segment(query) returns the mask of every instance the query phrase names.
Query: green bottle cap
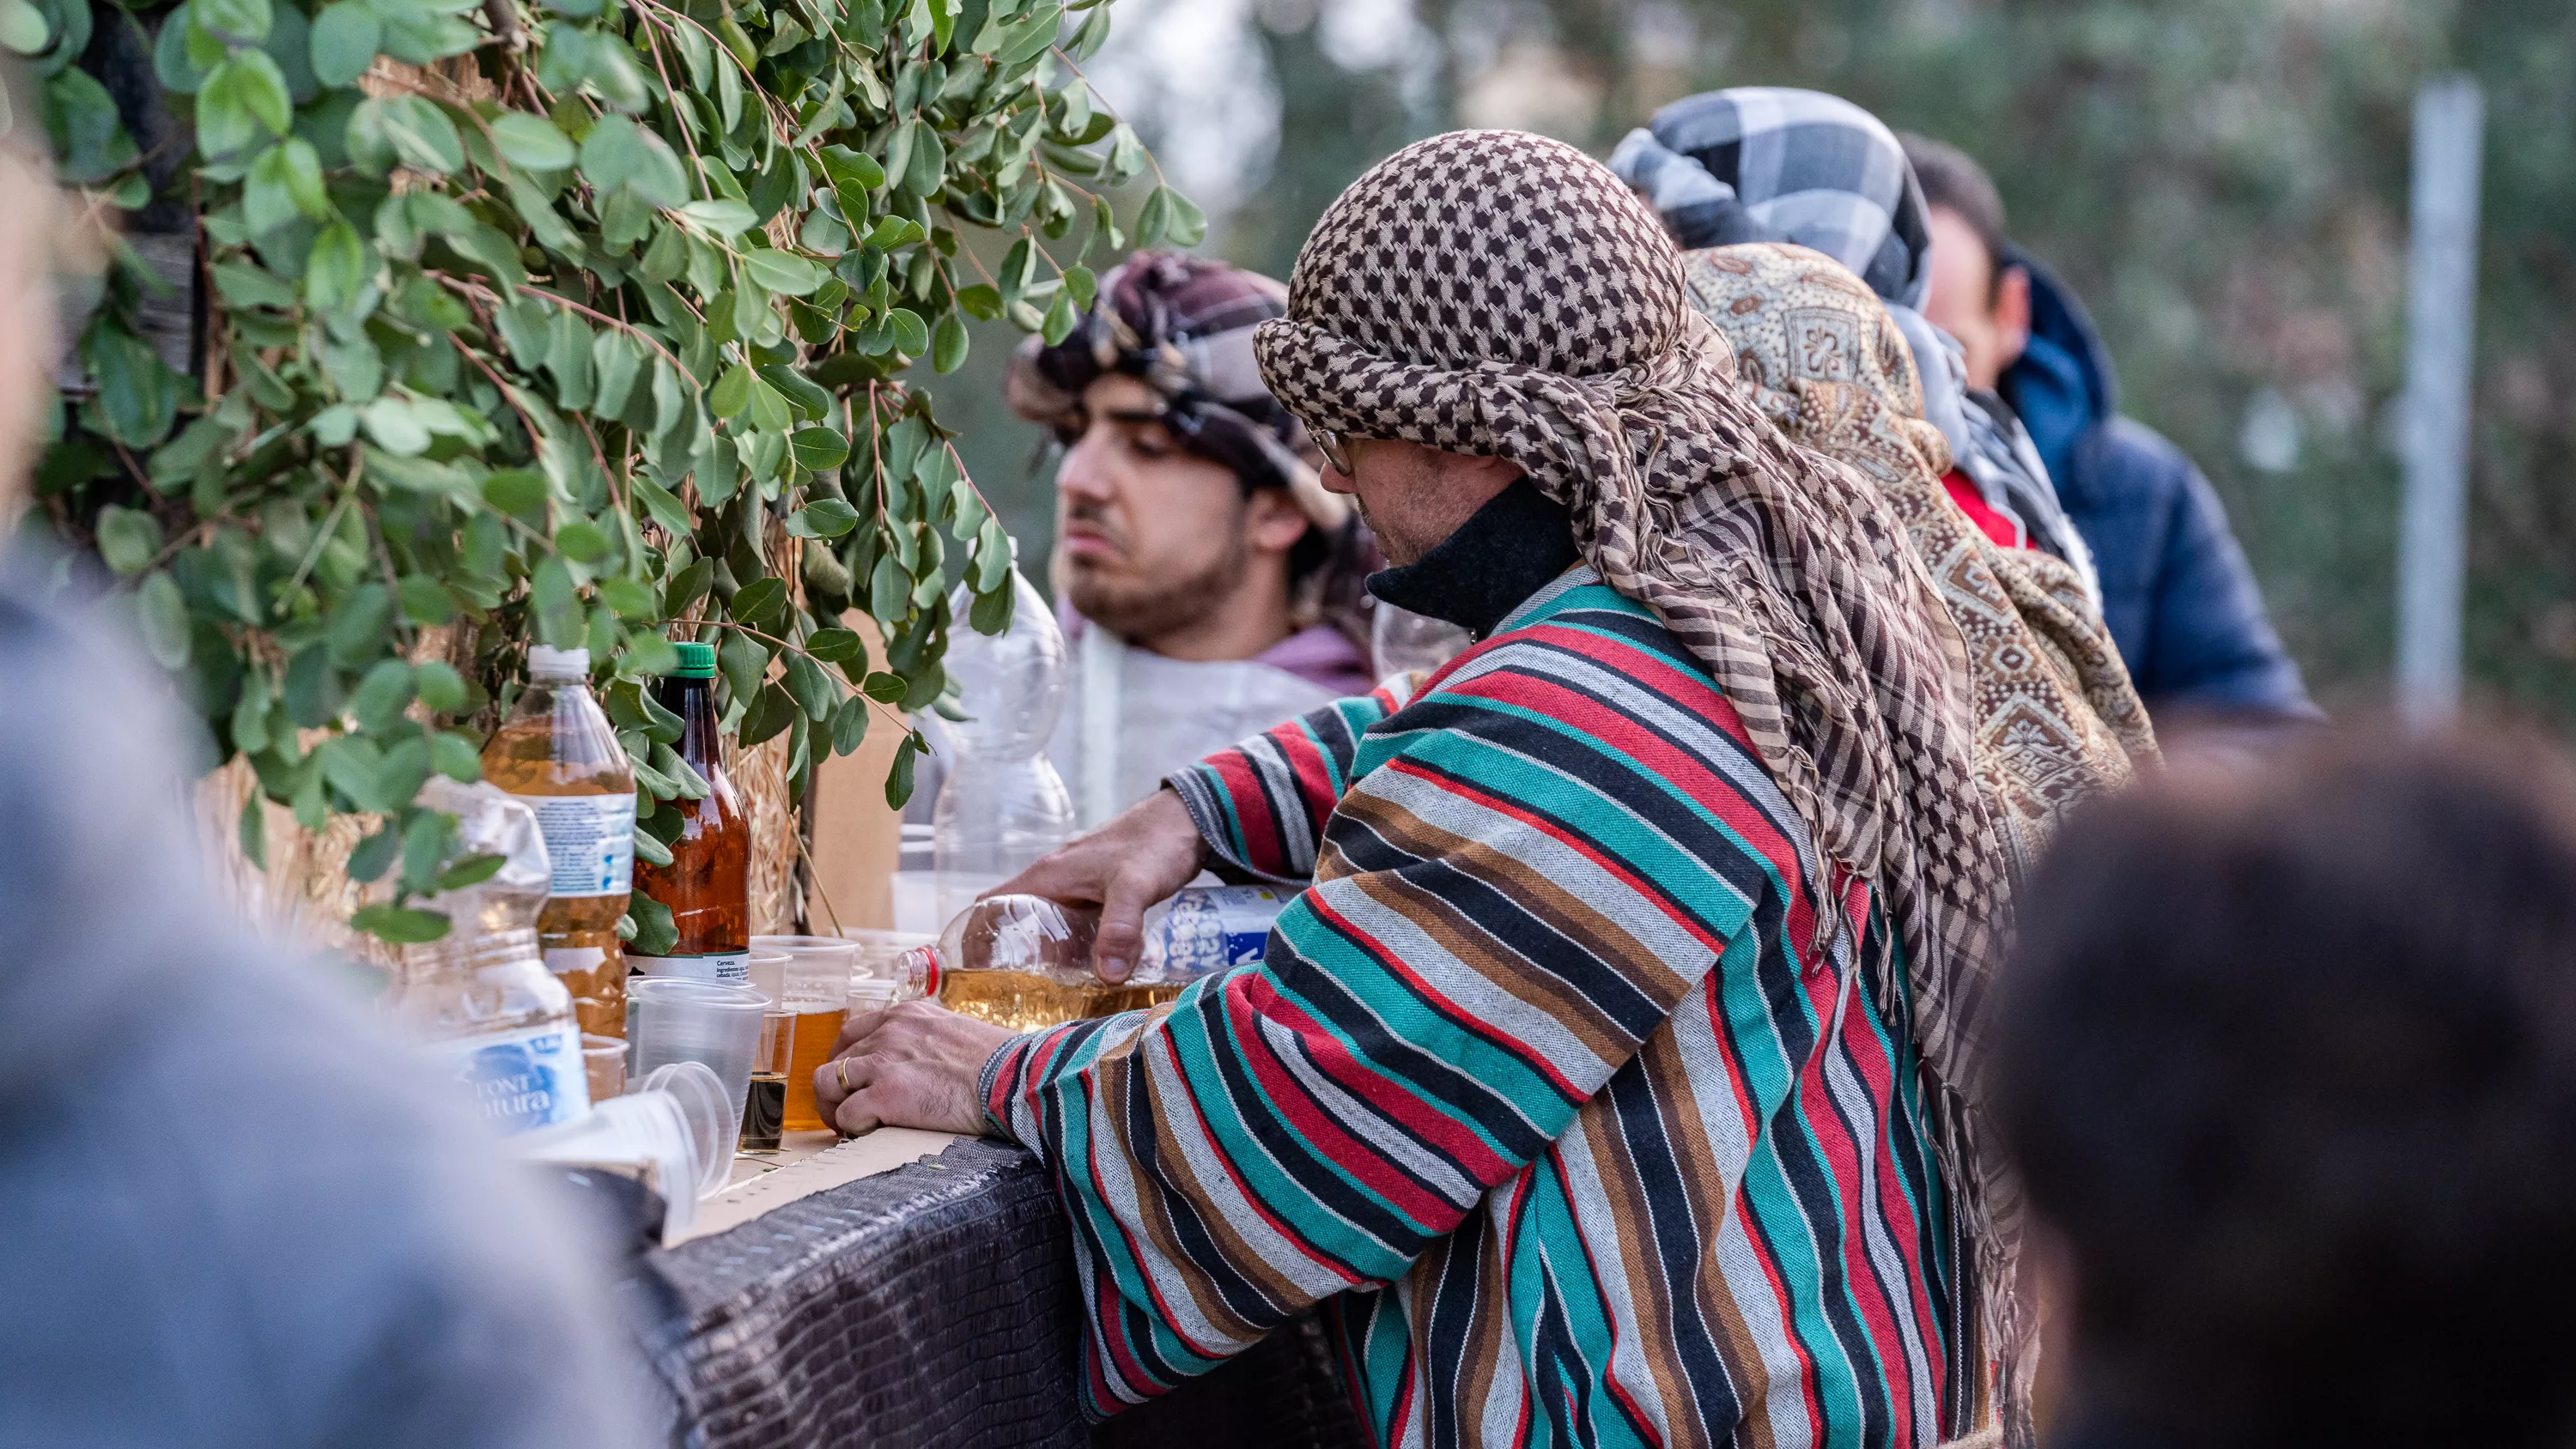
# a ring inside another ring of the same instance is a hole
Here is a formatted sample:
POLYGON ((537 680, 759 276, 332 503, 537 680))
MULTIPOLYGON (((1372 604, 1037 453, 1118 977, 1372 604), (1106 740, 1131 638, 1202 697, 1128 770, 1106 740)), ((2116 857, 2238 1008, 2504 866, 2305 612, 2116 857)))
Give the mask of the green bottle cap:
POLYGON ((679 659, 676 666, 668 671, 668 677, 712 679, 715 674, 716 652, 711 644, 693 642, 679 642, 674 645, 679 659))

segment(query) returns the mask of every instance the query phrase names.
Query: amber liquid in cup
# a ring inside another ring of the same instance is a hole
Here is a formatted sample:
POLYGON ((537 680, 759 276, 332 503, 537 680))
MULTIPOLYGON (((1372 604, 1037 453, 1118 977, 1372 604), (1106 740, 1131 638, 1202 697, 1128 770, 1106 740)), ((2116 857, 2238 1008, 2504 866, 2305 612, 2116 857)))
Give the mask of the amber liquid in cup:
POLYGON ((832 1048, 847 1018, 844 1006, 790 1001, 794 1034, 790 1068, 787 1073, 784 1129, 791 1132, 821 1130, 832 1126, 821 1117, 814 1092, 815 1073, 831 1058, 832 1048))

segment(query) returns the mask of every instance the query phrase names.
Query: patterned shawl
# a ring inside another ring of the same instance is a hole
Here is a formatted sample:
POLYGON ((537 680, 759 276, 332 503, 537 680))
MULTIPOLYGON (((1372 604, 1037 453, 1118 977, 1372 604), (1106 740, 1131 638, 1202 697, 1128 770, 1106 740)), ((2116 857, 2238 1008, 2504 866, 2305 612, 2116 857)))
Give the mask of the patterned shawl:
POLYGON ((2026 867, 2065 812, 2081 800, 2129 782, 2136 766, 2159 758, 2153 732, 2124 664, 2072 567, 2043 552, 1999 547, 1965 516, 1939 482, 1950 463, 1946 439, 1922 417, 1914 361, 1879 299, 1841 264, 1801 246, 1751 244, 1685 253, 1682 260, 1691 303, 1718 328, 1733 349, 1743 393, 1794 441, 1850 465, 1875 482, 1905 525, 1966 643, 1979 770, 2019 867, 2026 867))
MULTIPOLYGON (((1725 343, 1686 303, 1678 254, 1652 210, 1603 165, 1571 146, 1522 132, 1461 131, 1418 142, 1380 163, 1336 199, 1302 248, 1293 273, 1288 317, 1261 325, 1255 349, 1270 392, 1311 427, 1509 460, 1573 512, 1581 553, 1611 587, 1647 605, 1712 676, 1829 863, 1873 884, 1901 936, 1912 1023, 1946 1180, 1977 1246, 1978 1292, 1960 1293, 1961 1305, 1998 1296, 1986 1217, 1964 1091, 2006 878, 2005 850, 1977 783, 1963 644, 1880 490, 1848 468, 1793 445, 1738 393, 1725 343)), ((1982 1374, 1976 1319, 1964 1316, 1949 1336, 1957 1372, 1982 1374)), ((1890 1020, 1905 1019, 1891 961, 1864 963, 1890 1020)))

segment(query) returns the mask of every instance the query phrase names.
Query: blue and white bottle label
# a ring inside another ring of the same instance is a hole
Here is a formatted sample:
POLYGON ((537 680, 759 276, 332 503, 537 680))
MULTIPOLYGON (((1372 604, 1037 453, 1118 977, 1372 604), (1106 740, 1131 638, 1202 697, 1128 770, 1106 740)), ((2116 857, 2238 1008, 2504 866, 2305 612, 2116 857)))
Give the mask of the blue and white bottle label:
POLYGON ((1143 965, 1158 964, 1170 976, 1203 975, 1263 960, 1272 924, 1290 897, 1266 887, 1225 886, 1185 889, 1175 895, 1160 918, 1148 924, 1143 965))
POLYGON ((430 1052, 449 1070, 482 1117, 507 1135, 579 1120, 589 1111, 587 1081, 578 1028, 569 1022, 433 1044, 430 1052))
POLYGON ((551 870, 549 894, 555 897, 589 897, 624 894, 631 890, 636 801, 632 792, 588 795, 514 795, 534 811, 547 848, 551 870))

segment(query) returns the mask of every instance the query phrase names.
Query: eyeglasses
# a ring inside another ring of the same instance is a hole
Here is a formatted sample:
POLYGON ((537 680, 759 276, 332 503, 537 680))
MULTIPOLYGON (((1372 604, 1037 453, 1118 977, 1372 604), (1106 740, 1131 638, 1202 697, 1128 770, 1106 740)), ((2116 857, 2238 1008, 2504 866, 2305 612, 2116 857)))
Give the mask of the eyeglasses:
POLYGON ((1345 478, 1354 478, 1355 474, 1348 456, 1344 439, 1335 431, 1323 429, 1311 429, 1310 433, 1328 465, 1345 478))

